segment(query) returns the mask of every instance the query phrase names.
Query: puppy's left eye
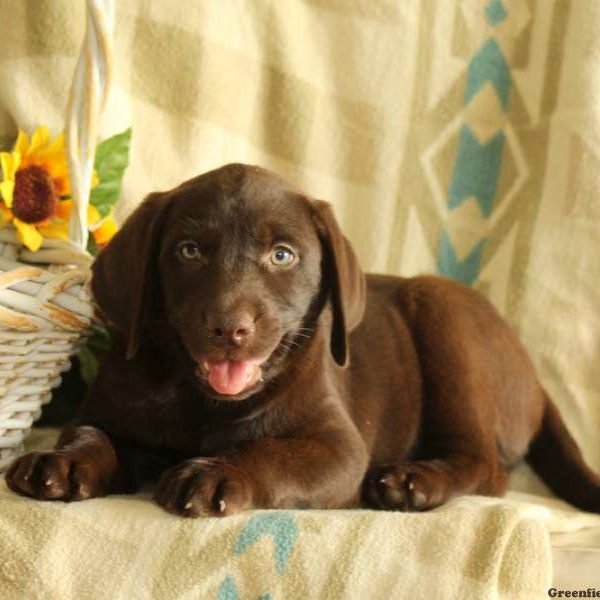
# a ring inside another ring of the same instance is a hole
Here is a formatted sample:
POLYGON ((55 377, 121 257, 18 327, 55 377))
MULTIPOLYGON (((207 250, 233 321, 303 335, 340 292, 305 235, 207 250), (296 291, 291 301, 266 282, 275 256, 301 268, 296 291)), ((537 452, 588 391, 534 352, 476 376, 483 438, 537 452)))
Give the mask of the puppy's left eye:
POLYGON ((287 246, 283 245, 278 245, 273 248, 270 257, 270 261, 274 266, 284 268, 292 266, 296 259, 296 255, 292 249, 287 246))
POLYGON ((199 261, 203 258, 199 248, 195 243, 191 242, 184 242, 179 245, 177 250, 179 254, 184 260, 189 261, 199 261))

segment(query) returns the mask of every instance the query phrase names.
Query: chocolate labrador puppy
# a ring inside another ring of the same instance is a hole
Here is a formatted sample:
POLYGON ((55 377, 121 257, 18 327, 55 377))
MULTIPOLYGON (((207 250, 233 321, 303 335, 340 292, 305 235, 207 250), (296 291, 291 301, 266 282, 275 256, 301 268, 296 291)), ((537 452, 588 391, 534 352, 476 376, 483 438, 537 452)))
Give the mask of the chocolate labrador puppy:
POLYGON ((112 493, 135 491, 144 480, 158 479, 153 497, 164 509, 183 516, 226 515, 249 508, 374 506, 381 509, 426 510, 460 494, 500 495, 505 491, 508 469, 525 457, 556 493, 582 509, 600 511, 600 480, 586 465, 556 409, 540 385, 529 358, 512 331, 483 297, 458 283, 431 276, 404 278, 363 274, 353 250, 341 232, 327 203, 310 199, 272 173, 258 167, 232 164, 185 182, 169 192, 150 194, 94 263, 92 285, 99 307, 120 334, 82 408, 77 423, 63 432, 55 451, 26 454, 13 464, 6 477, 11 490, 40 499, 79 500, 112 493))

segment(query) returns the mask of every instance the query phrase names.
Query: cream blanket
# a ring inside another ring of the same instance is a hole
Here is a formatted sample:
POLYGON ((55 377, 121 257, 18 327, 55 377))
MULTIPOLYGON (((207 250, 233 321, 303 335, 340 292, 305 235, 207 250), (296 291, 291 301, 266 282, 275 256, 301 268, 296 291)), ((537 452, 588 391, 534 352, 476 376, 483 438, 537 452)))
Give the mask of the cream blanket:
MULTIPOLYGON (((600 517, 575 511, 560 501, 513 493, 510 499, 463 497, 425 515, 362 510, 348 511, 253 511, 226 518, 184 519, 167 514, 144 495, 111 497, 70 504, 37 502, 13 495, 0 479, 0 596, 2 600, 135 599, 208 599, 223 600, 295 598, 365 600, 460 598, 478 600, 501 598, 519 600, 544 599, 551 584, 550 532, 566 532, 583 527, 600 526, 600 517)), ((32 449, 50 448, 57 432, 37 430, 29 441, 32 449)))
POLYGON ((86 600, 181 599, 345 599, 368 600, 453 598, 485 600, 498 598, 531 599, 545 597, 550 584, 550 548, 540 509, 474 498, 459 499, 427 515, 366 511, 273 511, 251 512, 223 519, 211 518, 188 520, 169 515, 143 497, 112 497, 68 505, 61 503, 40 504, 13 496, 0 486, 0 596, 4 600, 62 600, 82 598, 86 600))
MULTIPOLYGON (((590 464, 600 471, 600 203, 598 199, 600 164, 600 3, 590 0, 419 0, 249 0, 205 1, 132 0, 116 3, 116 84, 100 130, 105 136, 133 126, 132 162, 125 179, 122 217, 149 191, 168 187, 209 168, 231 161, 255 162, 280 172, 310 193, 332 202, 366 269, 406 275, 433 270, 463 280, 485 293, 519 332, 590 464)), ((592 517, 571 512, 557 513, 476 499, 460 500, 429 515, 357 513, 310 513, 243 515, 227 521, 179 521, 139 499, 106 499, 77 505, 35 504, 3 494, 0 499, 0 584, 7 590, 0 597, 154 597, 287 598, 437 598, 484 598, 503 593, 526 599, 545 593, 551 577, 548 531, 590 525, 592 517), (277 555, 270 533, 238 552, 240 542, 273 528, 289 541, 277 555)), ((68 87, 83 29, 83 3, 75 0, 0 1, 0 142, 12 143, 18 125, 29 130, 42 123, 61 130, 68 87)), ((532 492, 535 481, 521 472, 518 488, 532 492)))

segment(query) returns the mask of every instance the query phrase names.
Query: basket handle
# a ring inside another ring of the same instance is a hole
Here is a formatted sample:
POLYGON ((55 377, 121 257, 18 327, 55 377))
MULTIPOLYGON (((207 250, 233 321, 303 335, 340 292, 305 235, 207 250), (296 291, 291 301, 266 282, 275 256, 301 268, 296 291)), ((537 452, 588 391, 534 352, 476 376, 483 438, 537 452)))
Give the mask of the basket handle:
POLYGON ((112 42, 111 37, 114 21, 114 0, 86 0, 86 26, 84 39, 72 82, 67 108, 66 121, 66 145, 73 204, 69 225, 69 237, 82 251, 86 249, 88 238, 87 207, 89 203, 99 117, 106 103, 112 79, 113 70, 112 61, 112 42))

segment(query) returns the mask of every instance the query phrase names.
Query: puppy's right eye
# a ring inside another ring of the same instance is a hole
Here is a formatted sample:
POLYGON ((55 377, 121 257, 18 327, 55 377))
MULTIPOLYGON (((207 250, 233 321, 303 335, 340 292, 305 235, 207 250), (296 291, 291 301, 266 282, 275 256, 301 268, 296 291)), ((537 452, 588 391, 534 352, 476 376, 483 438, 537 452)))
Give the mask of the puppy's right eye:
POLYGON ((195 243, 191 242, 184 242, 178 246, 178 253, 183 260, 188 261, 199 261, 203 258, 199 248, 195 243))

